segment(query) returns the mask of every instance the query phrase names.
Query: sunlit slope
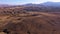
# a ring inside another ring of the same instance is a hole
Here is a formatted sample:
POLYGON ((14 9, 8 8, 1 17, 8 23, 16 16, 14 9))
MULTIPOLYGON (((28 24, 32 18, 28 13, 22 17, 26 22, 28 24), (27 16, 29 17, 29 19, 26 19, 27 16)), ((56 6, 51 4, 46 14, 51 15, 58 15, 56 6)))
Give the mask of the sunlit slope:
POLYGON ((26 16, 18 15, 20 16, 0 16, 0 31, 3 32, 6 28, 7 30, 10 34, 60 34, 60 15, 52 14, 48 13, 36 12, 29 12, 29 14, 28 15, 24 14, 22 14, 26 16))

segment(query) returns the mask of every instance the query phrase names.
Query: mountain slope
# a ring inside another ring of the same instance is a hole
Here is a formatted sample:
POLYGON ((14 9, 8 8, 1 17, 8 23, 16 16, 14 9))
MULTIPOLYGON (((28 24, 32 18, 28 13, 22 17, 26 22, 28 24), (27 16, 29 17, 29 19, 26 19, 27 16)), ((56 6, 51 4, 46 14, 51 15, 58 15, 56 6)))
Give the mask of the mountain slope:
MULTIPOLYGON (((28 13, 32 15, 26 16, 19 16, 21 17, 17 16, 2 16, 0 19, 1 19, 0 23, 1 21, 0 30, 1 32, 5 32, 5 31, 10 33, 8 34, 60 34, 60 16, 59 18, 60 15, 51 14, 47 13, 37 12, 30 12, 28 13), (32 13, 34 14, 31 14, 32 13), (1 27, 1 25, 2 25, 2 26, 1 27)), ((23 15, 25 15, 24 13, 23 15)))
POLYGON ((46 3, 42 3, 42 5, 49 6, 56 7, 60 7, 60 2, 44 2, 46 3))

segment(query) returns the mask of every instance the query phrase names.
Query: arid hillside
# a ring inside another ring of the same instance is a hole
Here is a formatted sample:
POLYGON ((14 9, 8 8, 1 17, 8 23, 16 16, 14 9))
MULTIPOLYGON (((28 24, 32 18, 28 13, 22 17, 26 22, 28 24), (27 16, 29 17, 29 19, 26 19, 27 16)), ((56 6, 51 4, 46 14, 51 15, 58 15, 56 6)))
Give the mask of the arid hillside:
POLYGON ((9 15, 11 14, 7 15, 0 15, 0 34, 60 34, 60 15, 59 15, 55 13, 51 13, 37 12, 24 12, 20 13, 15 15, 16 14, 9 15))

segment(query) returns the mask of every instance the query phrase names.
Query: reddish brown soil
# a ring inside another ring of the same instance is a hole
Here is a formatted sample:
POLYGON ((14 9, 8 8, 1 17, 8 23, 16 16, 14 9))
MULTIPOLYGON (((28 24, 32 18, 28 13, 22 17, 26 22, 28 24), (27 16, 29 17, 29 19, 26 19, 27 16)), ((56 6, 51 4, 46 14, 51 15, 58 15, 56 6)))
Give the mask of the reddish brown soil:
POLYGON ((1 14, 0 19, 0 32, 2 32, 12 34, 60 34, 60 15, 52 14, 48 13, 36 12, 29 12, 29 14, 28 15, 24 14, 23 13, 23 17, 22 15, 16 16, 7 16, 9 15, 2 16, 1 14))

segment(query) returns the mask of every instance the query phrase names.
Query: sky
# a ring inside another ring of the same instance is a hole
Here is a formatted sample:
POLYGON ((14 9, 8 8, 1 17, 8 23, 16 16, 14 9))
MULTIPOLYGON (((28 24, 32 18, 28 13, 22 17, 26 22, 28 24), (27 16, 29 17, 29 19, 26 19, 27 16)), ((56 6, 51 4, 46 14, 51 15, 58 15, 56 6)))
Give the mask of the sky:
POLYGON ((31 3, 38 4, 46 2, 50 1, 48 2, 60 2, 60 0, 0 0, 0 4, 5 4, 16 5, 24 4, 31 3))

